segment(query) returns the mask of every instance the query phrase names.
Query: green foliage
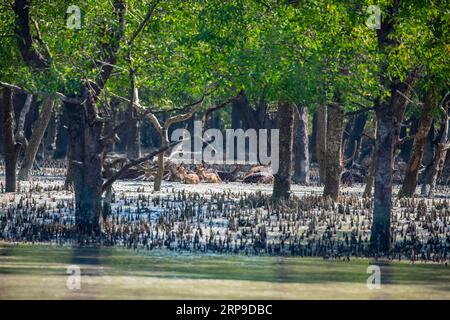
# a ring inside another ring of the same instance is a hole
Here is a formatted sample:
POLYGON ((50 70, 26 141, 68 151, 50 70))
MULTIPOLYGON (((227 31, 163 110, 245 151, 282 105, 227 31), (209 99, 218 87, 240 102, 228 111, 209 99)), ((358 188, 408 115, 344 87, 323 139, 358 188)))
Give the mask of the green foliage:
MULTIPOLYGON (((220 102, 244 89, 251 102, 259 101, 262 97, 274 108, 280 100, 287 100, 313 109, 317 104, 333 100, 334 93, 339 93, 347 110, 359 109, 361 105, 371 106, 372 99, 383 94, 379 88, 380 65, 386 58, 380 53, 377 43, 377 32, 368 28, 365 23, 369 15, 366 10, 371 1, 300 1, 294 6, 284 1, 220 0, 159 1, 152 16, 132 45, 128 43, 155 0, 128 0, 124 38, 120 45, 116 67, 104 93, 112 92, 128 97, 130 93, 130 67, 134 70, 141 100, 145 104, 161 109, 175 107, 195 100, 208 91, 215 90, 208 103, 220 102)), ((82 12, 82 29, 68 29, 66 11, 72 0, 56 1, 32 1, 30 16, 37 22, 42 37, 39 49, 46 45, 51 55, 51 68, 41 72, 32 72, 22 61, 14 35, 15 14, 6 4, 0 12, 0 80, 22 86, 31 92, 62 92, 67 95, 78 95, 83 80, 96 78, 99 72, 97 59, 100 51, 110 40, 108 32, 118 26, 118 20, 112 13, 112 2, 89 0, 77 2, 82 12)), ((402 2, 392 38, 398 45, 386 49, 388 66, 385 77, 403 79, 407 73, 417 69, 421 76, 420 87, 426 90, 432 83, 442 88, 449 84, 449 1, 420 1, 402 2)), ((377 3, 382 8, 382 18, 393 1, 385 0, 377 3)), ((32 33, 36 37, 37 31, 32 24, 32 33)))

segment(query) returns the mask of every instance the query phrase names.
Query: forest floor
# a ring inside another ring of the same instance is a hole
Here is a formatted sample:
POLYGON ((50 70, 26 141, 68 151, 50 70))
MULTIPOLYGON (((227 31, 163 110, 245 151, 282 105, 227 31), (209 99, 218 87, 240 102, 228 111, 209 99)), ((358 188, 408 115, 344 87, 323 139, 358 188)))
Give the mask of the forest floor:
POLYGON ((349 262, 337 261, 328 261, 317 258, 228 255, 206 254, 183 254, 162 250, 140 252, 117 248, 78 248, 67 246, 21 244, 17 245, 0 243, 0 299, 450 299, 450 268, 440 264, 432 264, 401 262, 384 262, 381 266, 381 289, 369 289, 366 284, 368 276, 367 267, 376 262, 366 259, 354 259, 349 262), (67 268, 74 265, 79 266, 81 270, 81 280, 80 289, 67 289, 68 274, 67 268))
MULTIPOLYGON (((447 264, 391 260, 375 261, 366 258, 336 259, 325 260, 319 257, 310 257, 232 254, 159 249, 147 250, 139 245, 136 250, 125 249, 123 244, 110 247, 78 247, 59 242, 33 244, 11 241, 0 241, 0 299, 450 299, 450 268, 447 264), (369 265, 379 265, 381 269, 381 289, 369 289, 367 283, 369 265), (67 288, 69 266, 79 266, 81 270, 81 290, 71 290, 67 288)), ((12 205, 22 211, 31 206, 56 214, 63 207, 62 215, 68 222, 72 219, 66 212, 72 205, 73 193, 61 190, 63 177, 34 177, 34 183, 21 182, 17 194, 0 194, 0 213, 12 205)), ((135 181, 118 181, 115 185, 115 198, 112 205, 114 211, 119 210, 123 216, 138 215, 148 215, 152 221, 157 221, 162 209, 147 198, 156 196, 152 189, 153 182, 135 181)), ((162 191, 156 195, 174 197, 179 191, 194 192, 207 197, 213 194, 234 193, 241 197, 260 192, 270 194, 272 185, 246 185, 241 183, 188 185, 164 181, 162 191)), ((448 189, 438 189, 436 200, 425 199, 428 204, 423 215, 418 213, 421 206, 416 203, 409 209, 406 204, 396 202, 399 219, 398 228, 402 230, 418 217, 422 220, 438 207, 437 212, 447 212, 448 189)), ((361 216, 352 210, 352 214, 342 214, 343 230, 349 230, 350 225, 360 225, 360 233, 367 234, 370 229, 366 221, 367 213, 361 216)), ((300 197, 321 194, 323 188, 294 185, 293 192, 300 197)), ((343 196, 358 200, 361 196, 362 185, 342 189, 343 196)), ((328 216, 316 226, 318 240, 322 236, 328 221, 335 216, 328 216)), ((221 232, 227 229, 228 221, 219 217, 215 220, 215 229, 221 232)), ((368 211, 357 203, 347 204, 351 208, 363 208, 356 211, 368 211)), ((426 238, 426 232, 418 222, 417 230, 426 238)), ((206 220, 203 226, 206 232, 211 226, 211 220, 206 220)), ((268 233, 275 239, 278 235, 276 230, 268 233)), ((299 232, 308 228, 303 222, 299 232)), ((325 210, 333 213, 337 209, 332 207, 325 210)), ((436 223, 441 224, 439 216, 435 215, 436 223)), ((246 208, 246 215, 254 211, 246 208)))

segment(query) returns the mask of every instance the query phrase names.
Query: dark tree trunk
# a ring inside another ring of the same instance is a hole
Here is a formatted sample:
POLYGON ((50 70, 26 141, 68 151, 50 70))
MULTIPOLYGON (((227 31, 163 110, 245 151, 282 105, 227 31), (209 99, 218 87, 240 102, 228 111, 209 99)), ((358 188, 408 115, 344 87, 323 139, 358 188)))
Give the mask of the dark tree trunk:
POLYGON ((395 122, 393 112, 389 106, 384 106, 384 108, 377 108, 377 124, 376 147, 376 157, 374 207, 371 242, 374 244, 376 249, 386 252, 390 247, 391 241, 390 224, 392 204, 391 202, 392 192, 392 176, 393 170, 392 165, 393 159, 395 122))
POLYGON ((326 154, 325 183, 323 195, 331 197, 335 201, 338 199, 340 187, 341 176, 343 167, 342 162, 342 139, 344 128, 344 111, 339 102, 328 108, 328 118, 326 140, 326 154))
POLYGON ((367 113, 362 113, 354 119, 352 128, 347 140, 345 147, 345 159, 352 159, 345 164, 349 167, 352 165, 353 161, 352 156, 355 155, 355 159, 358 152, 357 148, 359 148, 361 140, 361 137, 365 127, 367 119, 367 113))
POLYGON ((140 125, 139 121, 135 118, 134 113, 130 109, 127 113, 127 159, 136 159, 141 156, 140 143, 140 125))
POLYGON ((280 103, 278 107, 277 116, 277 121, 279 130, 279 171, 274 175, 273 198, 280 200, 289 198, 291 187, 292 163, 293 142, 294 132, 294 106, 289 103, 280 103))
POLYGON ((3 110, 2 133, 4 137, 4 149, 5 171, 5 192, 16 192, 16 172, 18 156, 20 149, 20 144, 16 143, 14 135, 15 123, 15 116, 13 102, 13 91, 7 88, 3 88, 3 110))
POLYGON ((450 176, 450 153, 448 152, 447 152, 443 170, 441 177, 441 181, 446 185, 448 185, 449 180, 450 176))
POLYGON ((72 161, 72 157, 71 148, 69 144, 68 150, 69 148, 67 159, 67 168, 64 186, 64 189, 68 191, 73 191, 74 183, 74 176, 73 178, 74 170, 75 163, 72 161))
MULTIPOLYGON (((0 135, 0 154, 4 155, 4 134, 3 129, 0 135)), ((3 94, 0 101, 0 118, 2 122, 2 127, 3 125, 4 109, 3 94)))
POLYGON ((237 129, 241 128, 239 111, 238 110, 239 107, 237 101, 233 99, 232 103, 231 122, 232 129, 236 130, 237 129))
POLYGON ((258 121, 258 116, 257 112, 252 109, 246 95, 244 91, 241 91, 237 97, 233 100, 233 104, 237 111, 242 122, 241 122, 244 127, 244 130, 252 128, 255 129, 259 129, 260 125, 258 121))
MULTIPOLYGON (((414 143, 414 139, 409 139, 403 143, 402 144, 400 148, 400 152, 399 156, 403 161, 408 162, 409 162, 411 155, 412 150, 414 143)), ((408 135, 411 137, 416 135, 419 129, 419 120, 414 114, 410 117, 409 124, 410 122, 409 129, 409 133, 408 135)), ((403 138, 407 136, 408 131, 407 132, 407 127, 402 127, 402 131, 401 138, 403 138)))
POLYGON ((408 101, 403 97, 409 97, 414 79, 410 75, 405 83, 400 83, 395 79, 390 85, 390 91, 391 95, 388 100, 380 104, 376 104, 377 131, 376 140, 376 151, 377 157, 375 171, 375 183, 374 200, 373 219, 371 233, 371 242, 373 249, 381 253, 386 253, 390 250, 391 244, 391 223, 392 201, 392 182, 394 155, 399 136, 400 126, 408 101))
POLYGON ((294 151, 294 182, 302 184, 309 184, 309 153, 308 149, 309 145, 308 128, 308 113, 306 107, 299 107, 298 112, 294 112, 295 114, 295 128, 294 151))
POLYGON ((420 182, 422 183, 421 190, 421 195, 426 196, 428 190, 428 186, 431 182, 432 168, 436 150, 435 138, 436 134, 435 125, 435 121, 433 118, 431 125, 431 127, 428 134, 422 161, 423 167, 424 168, 420 178, 420 182))
POLYGON ((376 137, 376 119, 373 119, 373 127, 371 127, 367 137, 365 138, 371 145, 371 151, 370 160, 366 181, 365 189, 362 196, 367 198, 372 196, 372 192, 374 184, 375 177, 376 157, 376 149, 375 145, 376 137))
MULTIPOLYGON (((127 159, 135 159, 140 158, 141 154, 140 145, 140 123, 136 117, 134 104, 138 102, 138 91, 136 87, 136 81, 135 72, 133 67, 131 64, 130 69, 130 81, 131 85, 130 90, 130 101, 127 112, 127 137, 127 159)), ((132 65, 131 56, 129 60, 132 65)))
POLYGON ((422 163, 422 159, 426 143, 427 137, 431 127, 432 118, 433 100, 433 92, 430 90, 427 94, 422 111, 419 128, 415 136, 411 155, 406 172, 406 174, 400 191, 399 192, 399 196, 407 197, 411 197, 414 195, 418 180, 418 174, 422 163))
POLYGON ((316 149, 317 144, 316 140, 317 136, 317 112, 314 112, 312 120, 312 129, 311 136, 309 140, 309 149, 311 158, 310 159, 310 163, 317 163, 317 147, 316 149))
POLYGON ((381 61, 380 86, 391 94, 388 98, 384 99, 378 98, 375 104, 376 110, 377 127, 376 144, 376 151, 377 157, 375 171, 375 183, 373 216, 371 230, 371 243, 372 249, 379 253, 388 253, 391 247, 391 221, 392 199, 392 180, 394 156, 398 143, 398 139, 400 134, 400 126, 408 103, 411 90, 415 80, 413 73, 407 75, 404 83, 397 78, 390 79, 387 75, 387 71, 389 59, 388 49, 399 45, 392 40, 390 36, 394 31, 394 27, 397 17, 399 11, 400 1, 394 1, 393 5, 386 8, 381 26, 377 31, 378 50, 384 57, 381 61))
POLYGON ((316 148, 316 152, 318 163, 319 175, 321 183, 325 183, 326 179, 326 156, 327 138, 326 140, 327 132, 327 107, 324 103, 324 105, 319 106, 317 116, 316 148))
POLYGON ((428 197, 434 197, 434 193, 436 184, 439 176, 443 169, 444 163, 447 153, 449 147, 448 138, 448 109, 446 108, 444 109, 445 114, 442 119, 440 128, 438 138, 436 142, 437 146, 436 145, 436 150, 431 169, 429 184, 428 197))
POLYGON ((24 158, 19 172, 18 179, 22 181, 29 179, 29 173, 31 169, 33 164, 40 145, 51 117, 53 109, 54 102, 52 98, 45 98, 42 107, 41 113, 38 119, 33 126, 32 134, 29 142, 25 152, 24 158))
POLYGON ((55 108, 53 111, 45 134, 43 143, 44 147, 44 158, 45 160, 49 160, 54 159, 55 148, 56 144, 56 138, 57 120, 55 108))
POLYGON ((72 172, 74 188, 76 212, 75 211, 77 230, 83 235, 97 235, 101 231, 102 195, 102 153, 103 149, 101 143, 102 123, 96 120, 96 115, 94 114, 95 106, 91 105, 92 100, 88 98, 83 105, 64 103, 67 112, 69 123, 69 131, 72 172))
POLYGON ((67 113, 66 108, 60 108, 62 109, 60 113, 57 129, 56 140, 56 146, 55 153, 54 155, 55 159, 63 159, 67 156, 68 150, 69 141, 68 140, 68 132, 67 127, 68 129, 67 113))

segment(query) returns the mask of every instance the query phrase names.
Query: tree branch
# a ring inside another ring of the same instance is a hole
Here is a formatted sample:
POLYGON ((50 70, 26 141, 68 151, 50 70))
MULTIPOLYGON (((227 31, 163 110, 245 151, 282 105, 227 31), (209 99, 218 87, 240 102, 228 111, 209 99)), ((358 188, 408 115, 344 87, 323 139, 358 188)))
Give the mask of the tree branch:
POLYGON ((30 26, 29 9, 30 11, 30 0, 15 0, 13 7, 16 16, 15 25, 15 34, 17 38, 17 42, 19 49, 21 55, 26 64, 32 68, 40 70, 48 68, 49 65, 45 58, 42 56, 34 45, 31 33, 30 26))
MULTIPOLYGON (((81 104, 83 101, 81 99, 77 98, 68 97, 63 94, 59 92, 55 92, 54 94, 64 102, 70 103, 73 104, 81 104)), ((18 86, 0 81, 0 86, 16 91, 27 93, 28 92, 24 89, 18 86)), ((40 95, 41 95, 45 97, 51 96, 53 96, 49 94, 44 92, 36 92, 33 94, 40 95)))
POLYGON ((154 11, 160 0, 155 0, 155 1, 150 7, 146 14, 145 18, 144 19, 140 24, 133 34, 128 43, 129 46, 132 46, 135 40, 139 35, 142 31, 146 25, 151 19, 153 15, 154 11))
POLYGON ((138 165, 142 163, 150 160, 157 155, 173 147, 174 147, 182 141, 177 141, 162 147, 157 150, 152 152, 146 156, 133 160, 132 160, 121 168, 120 170, 115 173, 103 183, 102 188, 102 192, 103 192, 109 187, 118 179, 129 169, 138 165))

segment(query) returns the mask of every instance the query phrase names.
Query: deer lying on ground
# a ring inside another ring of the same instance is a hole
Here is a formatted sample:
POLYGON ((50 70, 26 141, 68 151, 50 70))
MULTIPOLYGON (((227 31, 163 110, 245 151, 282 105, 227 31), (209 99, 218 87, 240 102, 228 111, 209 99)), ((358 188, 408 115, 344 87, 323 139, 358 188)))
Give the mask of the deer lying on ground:
POLYGON ((199 177, 197 174, 193 173, 188 173, 186 169, 184 167, 180 166, 177 171, 178 173, 178 175, 184 183, 189 184, 198 184, 200 181, 199 177))
POLYGON ((255 166, 250 169, 248 173, 244 176, 243 181, 243 183, 253 183, 270 184, 274 182, 274 177, 271 172, 271 168, 268 166, 255 166))
POLYGON ((207 170, 202 166, 198 166, 197 169, 197 174, 201 181, 203 181, 209 183, 217 183, 221 182, 221 179, 217 173, 205 171, 207 170))

